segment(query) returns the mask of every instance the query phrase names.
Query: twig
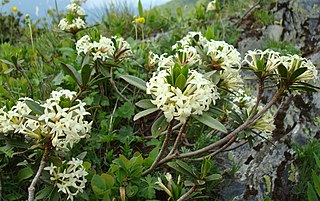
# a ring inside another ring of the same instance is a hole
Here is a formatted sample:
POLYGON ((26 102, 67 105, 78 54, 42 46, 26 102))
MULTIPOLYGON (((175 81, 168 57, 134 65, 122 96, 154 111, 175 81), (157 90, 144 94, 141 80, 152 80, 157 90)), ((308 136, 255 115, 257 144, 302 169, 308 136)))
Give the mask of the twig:
POLYGON ((168 130, 167 128, 168 132, 166 134, 165 139, 159 152, 156 158, 150 168, 146 170, 142 173, 142 176, 144 176, 151 172, 158 164, 158 163, 163 155, 166 148, 167 148, 170 138, 172 131, 173 121, 175 120, 173 120, 169 123, 168 130))
POLYGON ((45 147, 43 155, 41 160, 40 163, 38 170, 34 178, 33 179, 31 184, 28 189, 28 201, 34 201, 35 191, 35 186, 40 177, 41 173, 45 166, 47 158, 49 152, 48 151, 48 147, 46 144, 45 147))
POLYGON ((30 89, 30 94, 31 92, 30 97, 33 98, 33 88, 30 80, 26 74, 22 66, 21 69, 22 70, 19 70, 22 74, 25 79, 26 79, 30 89))
POLYGON ((204 153, 213 149, 227 142, 235 136, 240 132, 252 125, 269 109, 272 105, 276 103, 278 99, 282 94, 285 89, 284 87, 280 87, 270 101, 260 112, 250 119, 249 118, 241 125, 233 131, 223 138, 201 149, 187 153, 179 154, 178 153, 170 155, 159 161, 159 165, 167 162, 173 159, 180 158, 187 158, 204 153))
POLYGON ((190 191, 188 191, 177 200, 178 201, 182 201, 187 200, 192 193, 196 190, 196 185, 195 185, 190 189, 188 190, 190 191))
POLYGON ((223 151, 227 148, 235 141, 236 137, 237 136, 233 136, 233 138, 232 138, 224 145, 219 149, 206 156, 194 159, 189 159, 192 161, 202 161, 203 159, 216 156, 217 154, 223 151))
POLYGON ((186 126, 189 119, 190 118, 187 118, 185 123, 184 123, 180 129, 175 141, 173 146, 168 155, 166 156, 169 156, 176 151, 176 150, 178 146, 178 144, 181 138, 186 126))
POLYGON ((17 102, 17 100, 14 96, 8 84, 9 83, 4 83, 4 86, 5 88, 9 93, 12 99, 16 102, 17 102))
POLYGON ((110 67, 110 76, 109 80, 113 89, 115 90, 117 94, 127 102, 130 102, 118 89, 115 84, 114 80, 113 79, 113 69, 114 68, 110 67))
POLYGON ((241 17, 235 24, 237 27, 241 24, 244 19, 257 8, 258 5, 259 7, 260 1, 260 0, 255 4, 241 17))

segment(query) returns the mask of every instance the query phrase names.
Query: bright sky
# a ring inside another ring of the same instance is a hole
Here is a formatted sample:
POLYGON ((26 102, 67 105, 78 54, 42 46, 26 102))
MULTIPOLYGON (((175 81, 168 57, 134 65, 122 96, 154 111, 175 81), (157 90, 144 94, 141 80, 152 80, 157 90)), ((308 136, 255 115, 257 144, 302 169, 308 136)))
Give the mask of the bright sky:
MULTIPOLYGON (((47 16, 47 10, 50 8, 55 8, 55 0, 10 0, 10 2, 2 7, 0 3, 0 12, 11 12, 11 7, 16 6, 21 13, 25 14, 29 14, 31 17, 33 19, 45 17, 47 16)), ((87 13, 89 18, 88 19, 92 18, 92 19, 98 15, 103 13, 103 9, 104 5, 108 5, 112 1, 115 5, 120 4, 121 6, 121 2, 126 2, 127 5, 134 10, 137 10, 138 0, 88 0, 83 6, 87 13), (89 16, 94 14, 96 16, 89 16)), ((171 0, 141 0, 144 9, 148 9, 152 7, 166 3, 171 0)), ((63 10, 69 4, 70 0, 56 0, 59 10, 63 10)))

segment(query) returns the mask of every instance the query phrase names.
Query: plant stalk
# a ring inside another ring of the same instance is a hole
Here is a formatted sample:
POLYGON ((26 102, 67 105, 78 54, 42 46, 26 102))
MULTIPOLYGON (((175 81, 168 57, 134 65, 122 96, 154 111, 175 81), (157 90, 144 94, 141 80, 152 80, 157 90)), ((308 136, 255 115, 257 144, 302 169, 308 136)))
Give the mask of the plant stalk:
POLYGON ((34 178, 33 179, 31 184, 28 189, 28 201, 34 201, 35 193, 35 186, 39 179, 41 175, 41 173, 45 166, 49 151, 48 150, 48 145, 45 145, 45 147, 43 155, 41 160, 40 163, 38 170, 34 178))

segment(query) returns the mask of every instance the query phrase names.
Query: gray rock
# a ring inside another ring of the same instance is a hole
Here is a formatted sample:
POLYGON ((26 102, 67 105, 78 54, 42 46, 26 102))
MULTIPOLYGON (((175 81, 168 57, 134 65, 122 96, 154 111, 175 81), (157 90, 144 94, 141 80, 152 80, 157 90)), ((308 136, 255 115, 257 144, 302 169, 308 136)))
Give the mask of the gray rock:
POLYGON ((284 28, 282 26, 278 25, 269 25, 267 28, 265 33, 266 33, 267 38, 275 41, 280 41, 284 28))

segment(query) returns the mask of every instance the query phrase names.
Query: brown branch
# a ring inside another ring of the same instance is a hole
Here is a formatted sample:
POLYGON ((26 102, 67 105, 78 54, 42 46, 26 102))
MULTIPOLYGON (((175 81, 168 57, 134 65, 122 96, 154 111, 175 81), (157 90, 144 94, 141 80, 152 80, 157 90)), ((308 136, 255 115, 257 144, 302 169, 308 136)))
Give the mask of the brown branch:
POLYGON ((40 177, 41 173, 45 166, 47 158, 49 152, 48 151, 48 145, 45 145, 45 146, 42 158, 40 162, 40 164, 37 172, 34 178, 33 179, 31 184, 28 189, 28 201, 34 201, 35 191, 35 186, 40 177))
POLYGON ((25 72, 25 71, 21 66, 21 70, 19 70, 22 74, 25 79, 26 79, 30 89, 30 94, 31 92, 30 97, 33 98, 33 95, 34 91, 33 93, 33 88, 30 80, 25 72))
POLYGON ((167 162, 174 159, 181 158, 187 158, 204 153, 209 151, 225 143, 226 143, 240 132, 252 125, 269 109, 272 105, 276 103, 279 98, 282 94, 285 89, 284 87, 280 87, 270 101, 260 112, 250 119, 249 118, 241 125, 233 131, 223 138, 201 149, 191 152, 180 154, 176 153, 166 157, 158 162, 159 165, 167 162))
POLYGON ((196 190, 197 185, 196 184, 190 189, 188 190, 190 191, 188 191, 180 197, 177 201, 182 201, 187 200, 192 193, 196 190))
POLYGON ((116 86, 116 85, 113 79, 113 69, 114 68, 110 67, 110 76, 109 80, 112 87, 120 97, 124 99, 126 102, 130 102, 118 89, 116 86))
POLYGON ((5 88, 9 93, 12 99, 16 102, 17 102, 17 100, 13 94, 8 84, 9 83, 4 83, 4 86, 5 88))
POLYGON ((250 8, 248 10, 235 24, 236 27, 238 27, 246 17, 250 14, 257 8, 258 8, 259 4, 260 4, 260 0, 250 8))
POLYGON ((191 159, 191 161, 202 161, 203 159, 216 156, 217 154, 223 151, 231 145, 235 140, 237 136, 233 136, 233 138, 232 138, 224 145, 219 149, 213 152, 212 153, 202 157, 194 159, 191 159))
POLYGON ((178 144, 181 139, 183 133, 186 127, 187 123, 189 119, 190 118, 187 118, 185 123, 184 123, 180 129, 175 141, 173 146, 172 148, 167 156, 169 156, 173 153, 175 152, 178 147, 178 144))
POLYGON ((159 152, 153 163, 149 169, 145 170, 142 174, 142 176, 144 176, 151 172, 154 168, 155 169, 162 157, 166 148, 167 148, 170 138, 170 137, 172 133, 173 121, 175 120, 172 120, 169 124, 165 138, 165 139, 159 152))

